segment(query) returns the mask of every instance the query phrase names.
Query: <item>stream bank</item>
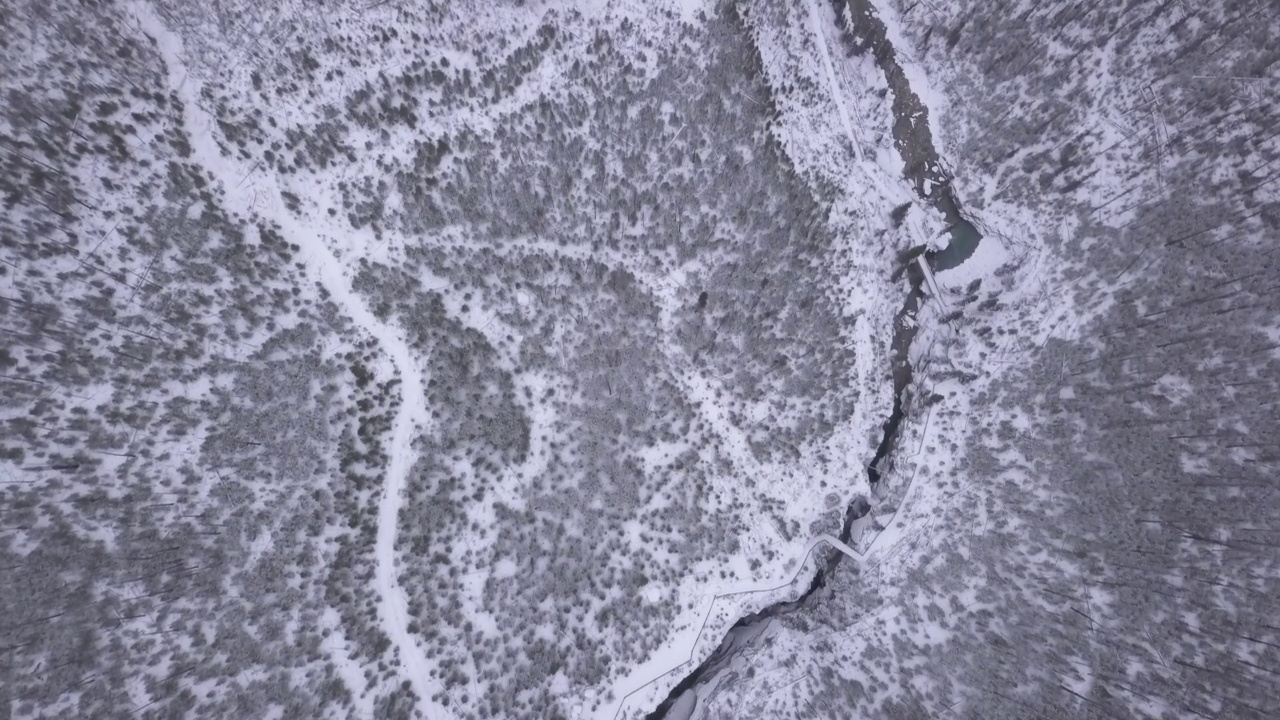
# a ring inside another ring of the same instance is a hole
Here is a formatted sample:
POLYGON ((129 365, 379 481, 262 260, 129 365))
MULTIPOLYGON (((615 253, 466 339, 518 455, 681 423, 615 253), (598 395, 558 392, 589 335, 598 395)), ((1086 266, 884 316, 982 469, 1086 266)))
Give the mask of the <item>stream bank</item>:
POLYGON ((952 176, 943 166, 935 145, 929 121, 929 109, 913 89, 905 71, 898 60, 898 53, 888 36, 887 28, 870 0, 833 0, 837 21, 855 54, 860 55, 870 52, 884 75, 892 97, 892 134, 894 145, 904 163, 904 177, 911 182, 917 197, 944 217, 950 242, 944 250, 925 253, 932 270, 938 272, 957 267, 972 255, 983 236, 964 214, 952 184, 952 176))
MULTIPOLYGON (((928 109, 913 90, 883 23, 870 0, 834 0, 837 23, 856 54, 871 53, 889 86, 892 97, 893 142, 904 163, 904 175, 923 204, 944 215, 950 242, 944 249, 936 251, 920 246, 904 252, 894 276, 906 275, 908 292, 894 319, 890 353, 893 405, 889 416, 882 425, 881 438, 867 467, 869 485, 874 491, 891 464, 901 425, 907 415, 914 375, 909 353, 918 330, 916 318, 926 295, 925 270, 917 260, 922 258, 934 273, 956 268, 974 254, 983 236, 965 216, 952 188, 951 177, 939 160, 928 121, 928 109)), ((833 551, 818 569, 808 588, 797 598, 776 603, 738 619, 716 650, 677 684, 646 720, 686 720, 696 711, 698 688, 713 681, 754 637, 759 636, 771 620, 807 606, 817 592, 824 588, 847 556, 833 551)), ((839 540, 849 544, 856 521, 869 513, 872 505, 860 495, 847 506, 839 540)))

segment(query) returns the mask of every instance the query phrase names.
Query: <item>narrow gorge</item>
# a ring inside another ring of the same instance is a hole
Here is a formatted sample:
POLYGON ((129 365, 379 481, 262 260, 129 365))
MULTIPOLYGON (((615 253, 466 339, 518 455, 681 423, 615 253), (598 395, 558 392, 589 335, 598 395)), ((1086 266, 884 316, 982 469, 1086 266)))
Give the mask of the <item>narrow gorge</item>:
MULTIPOLYGON (((879 443, 866 466, 869 486, 874 491, 889 470, 901 430, 910 409, 914 375, 910 352, 918 331, 917 316, 927 295, 926 272, 944 272, 957 267, 974 254, 983 236, 965 215, 951 184, 951 175, 941 161, 929 125, 929 109, 912 87, 884 24, 871 0, 834 0, 837 23, 857 55, 870 53, 889 86, 893 112, 892 135, 895 149, 904 163, 904 179, 910 182, 921 204, 943 216, 950 242, 940 251, 917 245, 901 254, 894 276, 907 280, 906 297, 894 318, 890 349, 893 407, 881 427, 879 443)), ((646 720, 686 720, 695 716, 698 704, 698 691, 728 669, 732 660, 759 638, 772 620, 806 607, 827 584, 848 557, 832 547, 805 591, 795 599, 782 601, 740 618, 710 655, 672 688, 657 708, 645 716, 646 720)), ((849 545, 857 521, 872 512, 872 501, 858 494, 847 506, 838 540, 849 545)))

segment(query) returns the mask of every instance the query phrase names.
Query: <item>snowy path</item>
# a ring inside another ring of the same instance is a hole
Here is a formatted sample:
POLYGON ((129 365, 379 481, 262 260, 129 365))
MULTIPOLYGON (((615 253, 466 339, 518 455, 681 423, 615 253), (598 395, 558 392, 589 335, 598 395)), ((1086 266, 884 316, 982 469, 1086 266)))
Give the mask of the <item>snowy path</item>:
POLYGON ((269 174, 260 175, 254 187, 239 188, 255 168, 236 159, 223 157, 216 142, 216 120, 203 110, 198 96, 199 83, 189 76, 183 62, 183 40, 168 29, 149 5, 138 3, 133 9, 141 30, 155 39, 166 65, 171 88, 183 100, 186 126, 194 158, 225 190, 224 204, 230 212, 247 219, 257 214, 279 225, 286 240, 299 246, 308 270, 355 325, 372 335, 389 356, 401 380, 401 404, 394 421, 384 492, 379 505, 376 544, 375 589, 379 596, 379 615, 383 629, 395 647, 403 675, 419 698, 419 706, 433 718, 453 716, 429 700, 440 688, 428 678, 432 665, 414 637, 408 632, 408 598, 396 579, 395 548, 398 516, 403 502, 403 492, 416 456, 412 446, 414 436, 429 424, 422 371, 398 328, 379 320, 353 290, 344 267, 327 246, 324 232, 298 218, 281 206, 279 189, 269 174), (259 195, 270 198, 255 209, 254 197, 259 195))
POLYGON ((807 0, 807 9, 814 35, 815 41, 820 51, 821 61, 829 86, 829 91, 834 102, 845 134, 849 140, 860 164, 864 159, 860 141, 858 137, 854 126, 850 119, 843 95, 835 75, 834 66, 827 45, 822 22, 818 9, 815 5, 815 0, 807 0))

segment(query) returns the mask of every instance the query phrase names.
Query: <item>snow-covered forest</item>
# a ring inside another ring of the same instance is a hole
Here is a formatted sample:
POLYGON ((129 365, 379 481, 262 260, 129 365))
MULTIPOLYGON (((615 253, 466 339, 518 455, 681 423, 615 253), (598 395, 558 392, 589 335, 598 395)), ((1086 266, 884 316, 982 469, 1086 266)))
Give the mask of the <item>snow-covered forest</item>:
POLYGON ((1267 2, 917 2, 910 0, 465 1, 14 0, 0 9, 0 716, 19 718, 478 718, 1271 717, 1278 713, 1280 506, 1274 499, 1280 393, 1280 241, 1277 14, 1267 2))
MULTIPOLYGON (((897 50, 927 82, 934 139, 972 218, 987 236, 971 263, 938 275, 916 345, 917 398, 896 468, 877 508, 884 527, 860 572, 844 574, 815 603, 778 619, 701 691, 695 717, 1264 718, 1277 715, 1278 580, 1277 403, 1280 399, 1280 206, 1277 202, 1277 16, 1267 3, 883 3, 879 9, 897 30, 897 50)), ((859 36, 851 2, 843 30, 859 36)))

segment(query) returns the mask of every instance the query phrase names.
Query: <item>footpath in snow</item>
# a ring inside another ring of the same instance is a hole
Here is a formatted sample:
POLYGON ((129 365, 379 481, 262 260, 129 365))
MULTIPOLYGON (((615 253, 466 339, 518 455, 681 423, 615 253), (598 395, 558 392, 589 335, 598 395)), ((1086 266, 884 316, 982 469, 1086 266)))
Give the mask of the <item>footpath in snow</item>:
MULTIPOLYGON (((183 63, 183 40, 167 27, 148 4, 138 2, 132 10, 141 30, 154 39, 167 68, 169 85, 184 103, 184 122, 195 160, 225 189, 224 203, 229 211, 247 219, 258 215, 279 225, 286 240, 299 246, 308 272, 329 292, 333 302, 361 329, 373 337, 388 355, 400 377, 401 403, 394 421, 389 450, 390 463, 384 477, 384 492, 379 505, 376 544, 375 590, 378 594, 380 623, 394 646, 404 676, 419 697, 419 707, 433 718, 452 717, 452 713, 429 700, 440 688, 430 678, 431 663, 408 629, 408 600, 396 577, 395 552, 397 525, 407 478, 416 458, 412 445, 415 435, 429 425, 423 374, 399 328, 376 318, 362 299, 352 290, 350 278, 326 242, 326 234, 282 207, 279 190, 267 172, 255 182, 260 195, 264 185, 269 191, 267 203, 254 208, 254 189, 237 187, 255 170, 245 163, 223 156, 215 140, 216 122, 199 103, 199 84, 183 63)), ((362 688, 351 688, 358 697, 362 688)))

